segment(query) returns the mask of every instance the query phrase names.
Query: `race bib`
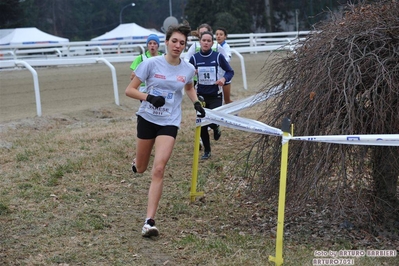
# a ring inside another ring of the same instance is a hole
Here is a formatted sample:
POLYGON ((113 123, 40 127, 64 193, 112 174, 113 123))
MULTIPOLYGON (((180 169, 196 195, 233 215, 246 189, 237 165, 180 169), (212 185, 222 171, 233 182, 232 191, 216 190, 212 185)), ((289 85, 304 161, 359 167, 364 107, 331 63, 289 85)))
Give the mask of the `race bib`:
POLYGON ((198 67, 198 83, 204 85, 214 85, 217 79, 216 74, 216 67, 212 66, 210 67, 198 67))
POLYGON ((170 116, 172 112, 174 104, 175 97, 175 93, 168 90, 158 88, 154 88, 152 85, 149 89, 148 87, 148 93, 155 96, 161 96, 165 98, 165 104, 162 106, 158 108, 154 107, 151 103, 148 102, 145 111, 150 114, 156 116, 162 116, 160 117, 170 116))

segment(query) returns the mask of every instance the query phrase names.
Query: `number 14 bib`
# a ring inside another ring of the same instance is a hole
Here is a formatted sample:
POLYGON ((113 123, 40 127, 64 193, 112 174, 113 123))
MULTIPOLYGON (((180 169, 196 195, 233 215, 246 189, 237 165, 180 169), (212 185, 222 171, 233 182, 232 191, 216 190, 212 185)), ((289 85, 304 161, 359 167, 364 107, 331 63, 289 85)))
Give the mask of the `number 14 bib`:
POLYGON ((212 66, 208 67, 198 67, 198 83, 204 85, 214 85, 217 79, 216 78, 216 67, 212 66))

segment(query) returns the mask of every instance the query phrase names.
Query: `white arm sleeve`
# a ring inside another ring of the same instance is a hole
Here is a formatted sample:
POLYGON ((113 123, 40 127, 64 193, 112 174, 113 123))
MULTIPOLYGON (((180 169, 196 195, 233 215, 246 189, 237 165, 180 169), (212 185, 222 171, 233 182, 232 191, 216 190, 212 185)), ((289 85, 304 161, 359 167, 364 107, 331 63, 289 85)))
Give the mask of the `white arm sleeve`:
POLYGON ((195 54, 195 48, 196 44, 194 42, 190 47, 186 54, 185 53, 184 59, 185 61, 189 61, 191 57, 191 56, 195 54))
POLYGON ((232 56, 231 51, 231 50, 230 46, 226 43, 221 47, 224 49, 227 56, 225 56, 227 61, 230 62, 232 56))
POLYGON ((218 46, 217 51, 223 55, 226 59, 229 62, 231 58, 231 52, 229 55, 226 51, 222 46, 218 44, 218 46))

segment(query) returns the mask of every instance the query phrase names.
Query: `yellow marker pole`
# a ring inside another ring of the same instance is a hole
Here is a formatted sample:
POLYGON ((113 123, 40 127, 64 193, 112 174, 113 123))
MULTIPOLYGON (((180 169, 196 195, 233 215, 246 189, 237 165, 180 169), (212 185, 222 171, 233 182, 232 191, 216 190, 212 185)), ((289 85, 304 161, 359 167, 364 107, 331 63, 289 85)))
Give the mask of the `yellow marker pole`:
POLYGON ((288 141, 284 142, 284 137, 288 137, 290 134, 291 123, 289 119, 285 118, 282 123, 283 139, 281 160, 280 179, 279 197, 278 210, 278 221, 277 225, 276 246, 276 257, 269 256, 269 261, 274 261, 275 265, 279 266, 283 264, 283 241, 284 219, 285 206, 286 186, 287 173, 288 159, 288 141))
MULTIPOLYGON (((204 195, 204 192, 197 192, 197 184, 198 168, 199 152, 200 138, 201 126, 197 126, 195 130, 195 131, 194 152, 192 170, 192 177, 190 193, 190 202, 194 202, 196 198, 196 196, 200 196, 204 195)), ((202 120, 199 118, 197 118, 197 123, 198 123, 202 120)))

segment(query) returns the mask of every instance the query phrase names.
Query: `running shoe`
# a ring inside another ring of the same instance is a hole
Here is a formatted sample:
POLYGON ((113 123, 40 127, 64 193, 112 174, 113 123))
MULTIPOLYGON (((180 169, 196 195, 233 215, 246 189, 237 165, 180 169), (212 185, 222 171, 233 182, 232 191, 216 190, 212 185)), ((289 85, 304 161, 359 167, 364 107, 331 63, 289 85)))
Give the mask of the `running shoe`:
POLYGON ((200 158, 203 160, 209 159, 211 157, 211 153, 209 152, 204 152, 203 156, 200 158))
POLYGON ((135 163, 135 158, 132 163, 132 167, 131 168, 133 173, 137 173, 137 169, 135 163))
POLYGON ((159 231, 158 230, 155 226, 155 221, 152 219, 148 219, 144 225, 142 229, 142 235, 143 237, 147 237, 158 236, 159 235, 159 231))
POLYGON ((219 124, 214 130, 213 128, 214 134, 214 140, 216 140, 216 141, 220 139, 221 135, 221 130, 219 124))

